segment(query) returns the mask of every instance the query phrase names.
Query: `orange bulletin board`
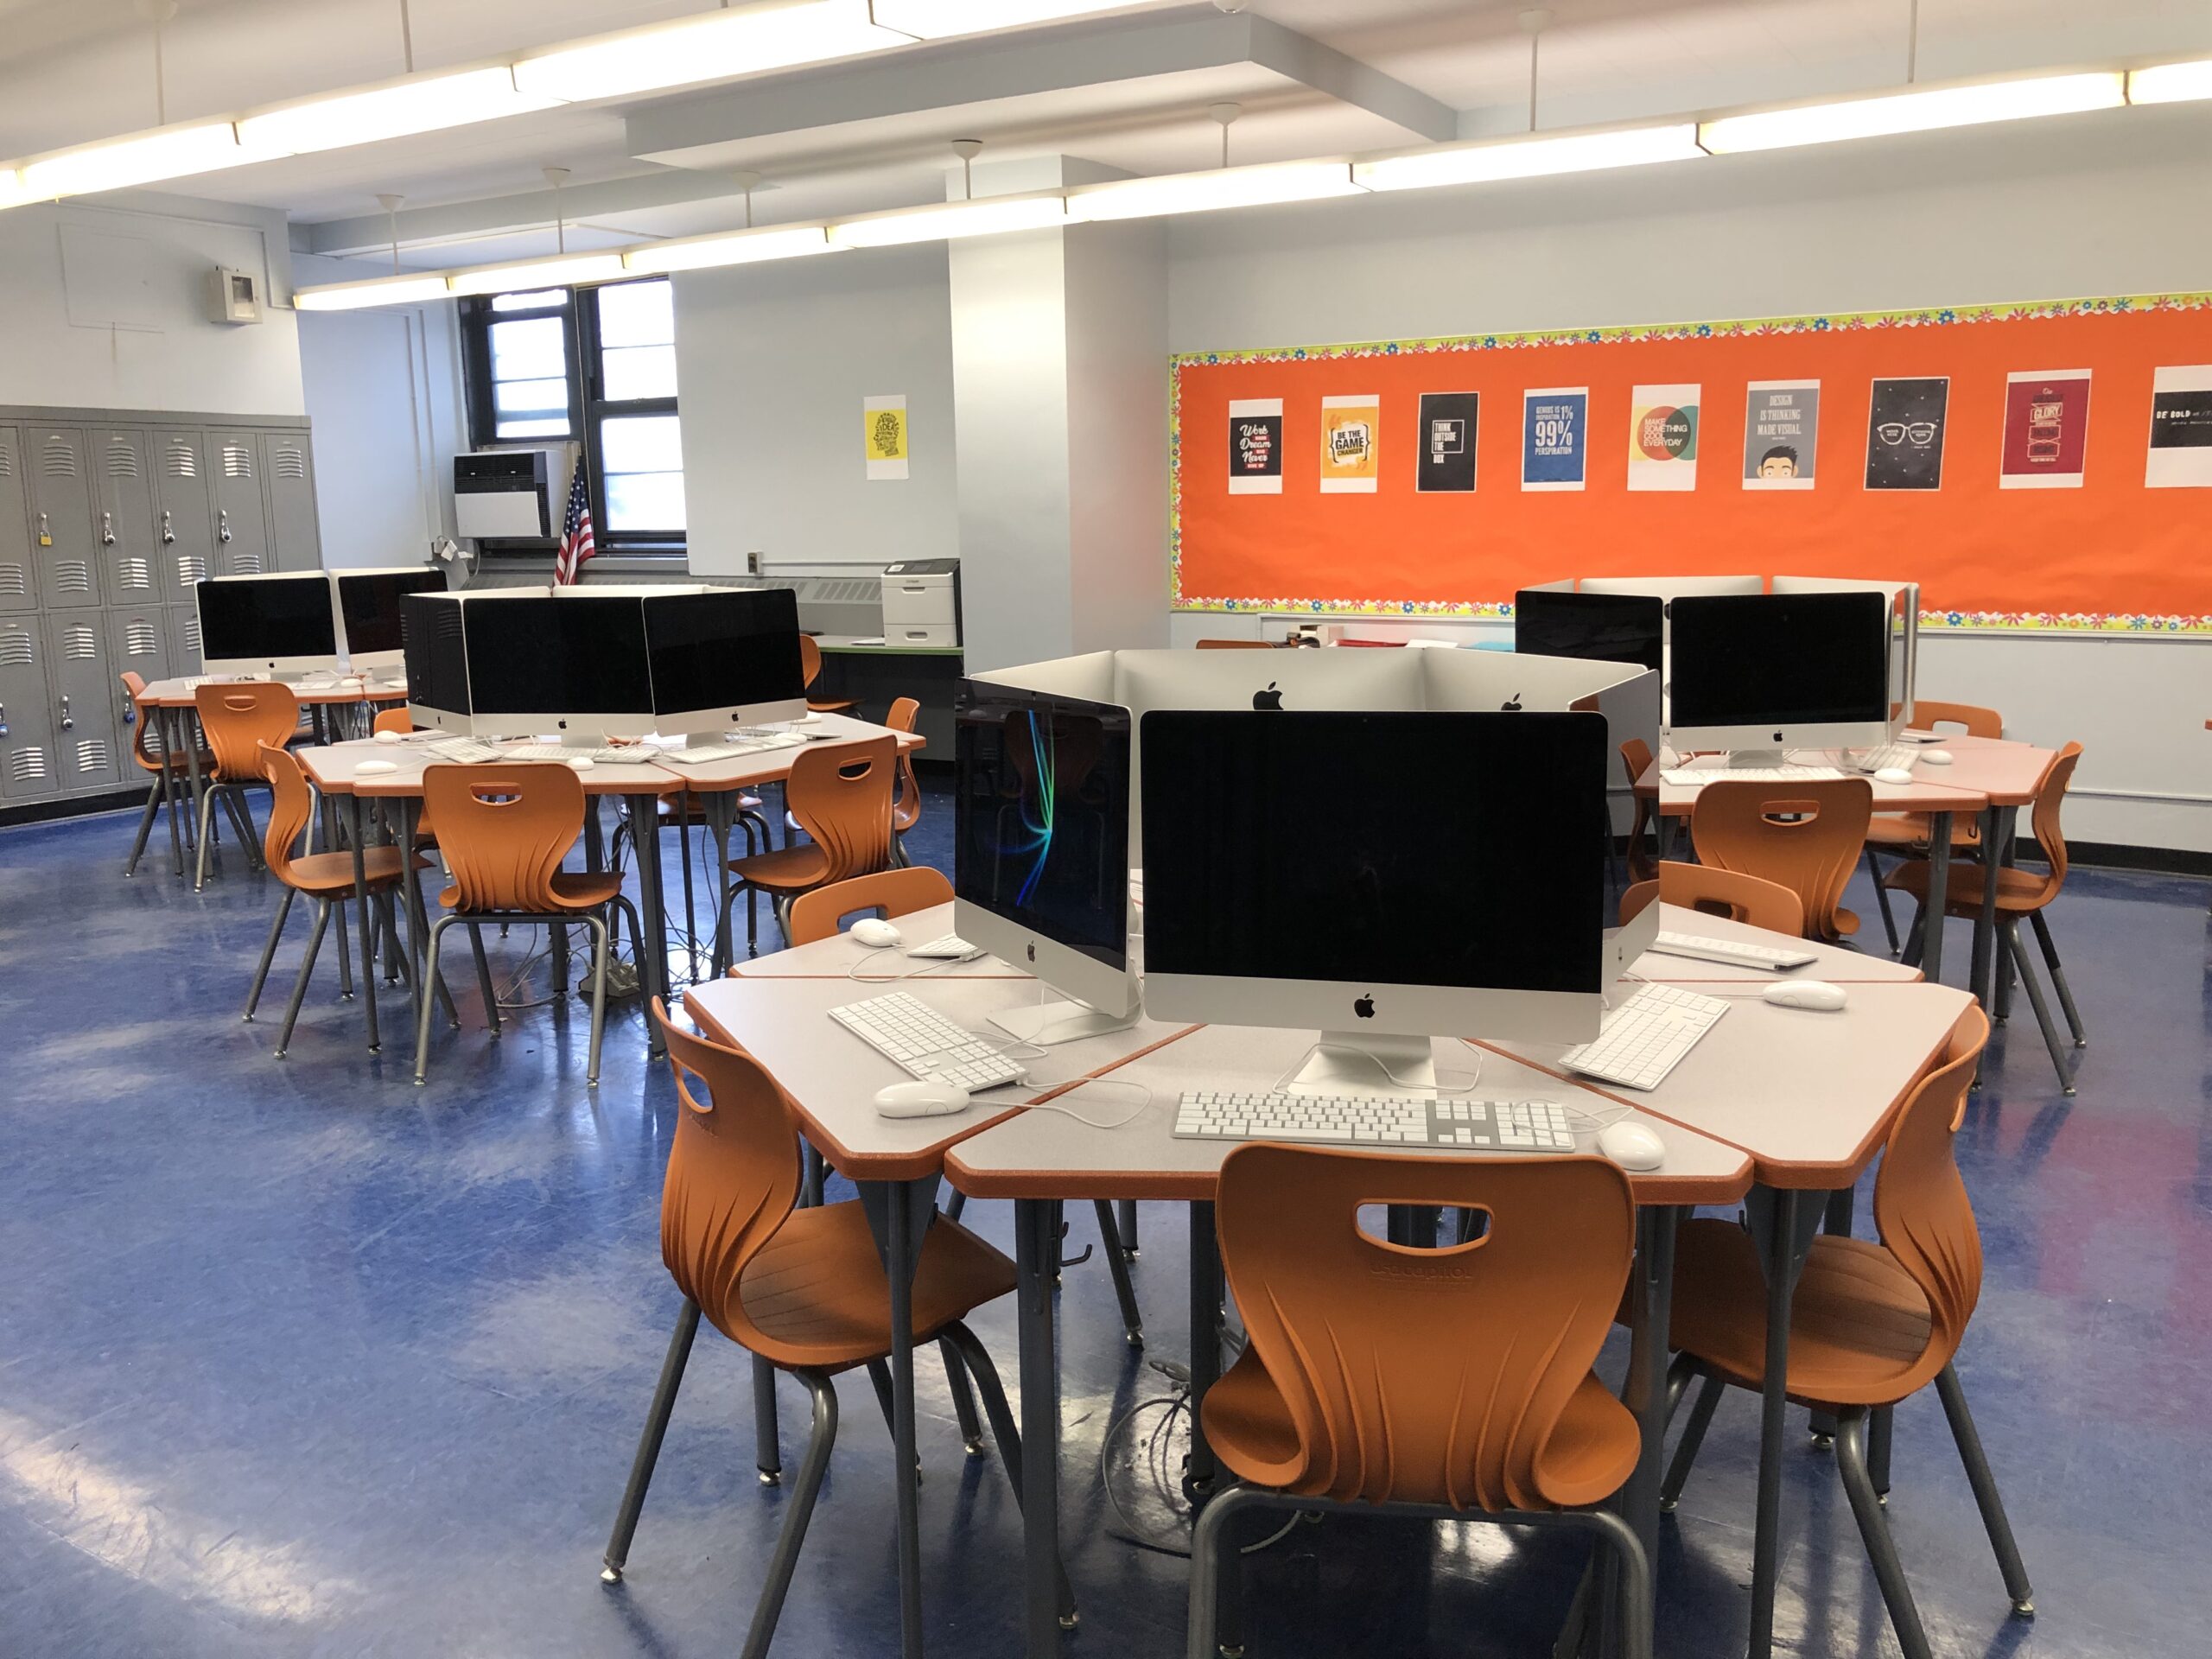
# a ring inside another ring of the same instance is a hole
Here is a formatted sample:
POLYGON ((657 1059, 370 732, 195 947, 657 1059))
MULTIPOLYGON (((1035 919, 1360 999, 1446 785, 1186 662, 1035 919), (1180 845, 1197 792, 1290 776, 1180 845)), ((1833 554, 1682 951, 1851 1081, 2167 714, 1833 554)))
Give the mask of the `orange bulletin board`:
POLYGON ((1171 361, 1171 575, 1176 607, 1502 616, 1519 588, 1571 576, 1758 573, 1918 580, 1926 622, 1936 626, 2212 632, 2212 294, 1183 355, 1171 361), (1754 386, 1815 383, 1819 391, 1805 449, 1811 481, 1745 486, 1764 439, 1746 455, 1754 386), (1524 488, 1525 393, 1536 389, 1587 389, 1580 487, 1524 488), (1469 467, 1435 416, 1472 413, 1469 467), (1876 383, 1943 381, 1938 393, 1876 383))

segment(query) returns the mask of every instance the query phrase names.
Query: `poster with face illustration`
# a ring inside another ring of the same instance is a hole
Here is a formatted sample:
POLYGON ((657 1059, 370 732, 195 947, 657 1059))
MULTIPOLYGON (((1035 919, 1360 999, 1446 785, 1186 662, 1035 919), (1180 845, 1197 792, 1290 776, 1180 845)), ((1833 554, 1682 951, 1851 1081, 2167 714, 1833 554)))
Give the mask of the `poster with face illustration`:
POLYGON ((1941 488, 1949 379, 1946 378, 1878 378, 1872 383, 1865 488, 1870 491, 1935 491, 1941 488))
POLYGON ((1751 381, 1747 391, 1743 486, 1751 491, 1804 491, 1815 488, 1820 393, 1819 380, 1751 381))

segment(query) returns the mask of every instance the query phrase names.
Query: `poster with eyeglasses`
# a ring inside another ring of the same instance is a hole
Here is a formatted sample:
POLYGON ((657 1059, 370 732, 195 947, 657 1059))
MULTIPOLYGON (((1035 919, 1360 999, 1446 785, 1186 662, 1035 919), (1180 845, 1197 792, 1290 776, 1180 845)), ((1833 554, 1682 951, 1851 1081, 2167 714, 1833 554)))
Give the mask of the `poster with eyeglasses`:
POLYGON ((1866 480, 1867 491, 1936 491, 1942 486, 1949 378, 1878 378, 1872 382, 1866 480))

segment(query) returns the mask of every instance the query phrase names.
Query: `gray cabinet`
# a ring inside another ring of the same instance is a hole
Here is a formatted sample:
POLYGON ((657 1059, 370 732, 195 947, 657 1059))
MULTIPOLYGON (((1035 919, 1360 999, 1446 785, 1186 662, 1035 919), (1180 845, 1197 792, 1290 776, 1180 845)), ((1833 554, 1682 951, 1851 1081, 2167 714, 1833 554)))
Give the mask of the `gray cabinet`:
POLYGON ((143 430, 111 428, 91 431, 91 458, 94 485, 95 535, 103 594, 109 607, 157 603, 161 596, 161 572, 155 532, 151 472, 146 435, 143 430))
POLYGON ((267 504, 263 490, 259 435, 246 429, 209 433, 208 448, 213 465, 213 493, 215 518, 214 575, 223 575, 266 574, 276 569, 270 543, 267 504))
POLYGON ((0 425, 0 614, 35 610, 39 601, 31 545, 27 489, 17 429, 0 425))
POLYGON ((41 620, 35 615, 0 615, 0 805, 52 796, 60 788, 54 750, 41 620))
POLYGON ((48 684, 52 699, 54 749, 60 787, 66 793, 93 792, 115 788, 121 780, 115 736, 111 684, 102 616, 96 612, 51 613, 48 619, 48 684))
POLYGON ((97 608, 102 601, 94 553, 92 483, 86 433, 82 429, 32 425, 23 429, 23 445, 29 467, 31 531, 40 596, 46 610, 97 608))
POLYGON ((196 583, 215 574, 213 512, 210 478, 210 448, 206 434, 197 429, 170 429, 153 433, 155 532, 162 559, 164 598, 169 604, 191 601, 196 583))
POLYGON ((260 435, 262 467, 266 487, 269 534, 276 570, 287 571, 311 570, 321 566, 319 532, 308 433, 302 431, 265 432, 260 435))

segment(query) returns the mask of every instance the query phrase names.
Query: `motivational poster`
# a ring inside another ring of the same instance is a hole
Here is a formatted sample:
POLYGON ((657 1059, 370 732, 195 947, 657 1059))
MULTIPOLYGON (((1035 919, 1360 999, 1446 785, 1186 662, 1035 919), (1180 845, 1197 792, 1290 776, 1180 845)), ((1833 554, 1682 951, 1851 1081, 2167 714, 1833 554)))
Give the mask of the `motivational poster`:
POLYGON ((2007 376, 2005 423, 2000 456, 2000 489, 2080 488, 2083 481, 2091 378, 2090 370, 2015 372, 2007 376))
POLYGON ((1815 486, 1821 382, 1815 380, 1752 381, 1748 386, 1743 481, 1745 490, 1810 490, 1815 486))
POLYGON ((1631 491, 1687 492, 1695 487, 1700 387, 1695 385, 1636 385, 1632 391, 1627 487, 1631 491))
POLYGON ((1524 394, 1522 489, 1529 492, 1583 491, 1586 474, 1586 440, 1589 388, 1584 387, 1528 390, 1524 394))
POLYGON ((1378 485, 1377 445, 1381 401, 1376 394, 1327 396, 1322 399, 1322 442, 1320 491, 1325 493, 1374 493, 1378 485))
POLYGON ((1948 378, 1876 378, 1872 385, 1865 487, 1870 491, 1936 491, 1942 487, 1949 381, 1948 378))
POLYGON ((2161 367, 2155 369, 2145 486, 2151 488, 2212 487, 2212 365, 2161 367))
POLYGON ((1229 490, 1231 494, 1281 494, 1282 483, 1283 400, 1277 398, 1230 400, 1229 406, 1229 490))
POLYGON ((1471 493, 1476 489, 1478 392, 1422 393, 1419 400, 1421 450, 1417 459, 1416 486, 1418 493, 1471 493))

